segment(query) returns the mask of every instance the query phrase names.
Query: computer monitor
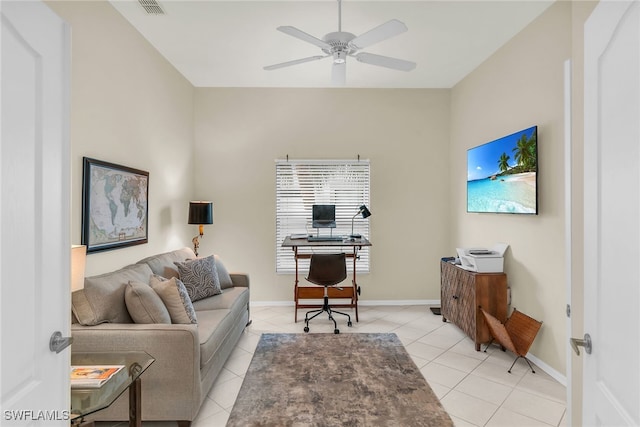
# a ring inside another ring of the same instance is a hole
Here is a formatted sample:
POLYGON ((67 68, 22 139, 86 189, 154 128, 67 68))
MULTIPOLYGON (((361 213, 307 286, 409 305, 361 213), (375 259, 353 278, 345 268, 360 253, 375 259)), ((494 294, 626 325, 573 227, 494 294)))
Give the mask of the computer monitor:
POLYGON ((336 228, 335 211, 335 205, 312 205, 312 228, 336 228))

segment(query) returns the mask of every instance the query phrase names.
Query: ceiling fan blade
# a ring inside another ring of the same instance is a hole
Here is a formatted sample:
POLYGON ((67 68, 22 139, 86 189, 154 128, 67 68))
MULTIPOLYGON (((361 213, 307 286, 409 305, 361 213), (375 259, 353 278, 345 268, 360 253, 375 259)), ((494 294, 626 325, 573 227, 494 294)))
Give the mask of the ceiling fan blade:
POLYGON ((272 70, 290 66, 299 64, 312 61, 318 60, 328 57, 319 55, 317 56, 308 57, 276 64, 263 67, 264 70, 272 70))
POLYGON ((393 19, 374 28, 350 41, 348 44, 358 49, 361 49, 395 36, 407 31, 408 29, 406 25, 400 21, 393 19))
POLYGON ((290 26, 281 26, 276 29, 286 34, 315 45, 321 48, 331 50, 331 46, 327 43, 323 41, 294 27, 290 26))
POLYGON ((416 63, 400 59, 384 56, 363 52, 355 55, 356 59, 360 62, 392 69, 404 71, 411 71, 416 67, 416 63))
POLYGON ((343 86, 346 82, 346 61, 341 63, 333 63, 332 68, 332 84, 335 86, 343 86))

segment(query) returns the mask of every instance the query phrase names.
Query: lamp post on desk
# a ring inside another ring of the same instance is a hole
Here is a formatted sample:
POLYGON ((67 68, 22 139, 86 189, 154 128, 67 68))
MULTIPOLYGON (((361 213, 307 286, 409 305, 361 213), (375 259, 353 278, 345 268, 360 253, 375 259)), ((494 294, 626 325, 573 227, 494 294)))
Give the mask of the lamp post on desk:
POLYGON ((365 206, 367 205, 361 205, 359 208, 358 212, 352 217, 352 222, 351 233, 349 237, 352 239, 360 238, 363 237, 359 234, 354 234, 354 221, 356 217, 357 216, 361 214, 364 219, 368 218, 371 214, 370 210, 365 206))

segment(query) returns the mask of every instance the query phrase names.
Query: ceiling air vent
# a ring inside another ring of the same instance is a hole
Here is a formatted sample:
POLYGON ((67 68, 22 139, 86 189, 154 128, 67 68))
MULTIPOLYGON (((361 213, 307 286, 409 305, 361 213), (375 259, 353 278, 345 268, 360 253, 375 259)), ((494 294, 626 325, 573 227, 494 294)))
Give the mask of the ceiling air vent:
POLYGON ((143 8, 148 14, 156 15, 160 15, 165 14, 164 10, 162 8, 159 3, 155 0, 138 0, 140 4, 143 8))

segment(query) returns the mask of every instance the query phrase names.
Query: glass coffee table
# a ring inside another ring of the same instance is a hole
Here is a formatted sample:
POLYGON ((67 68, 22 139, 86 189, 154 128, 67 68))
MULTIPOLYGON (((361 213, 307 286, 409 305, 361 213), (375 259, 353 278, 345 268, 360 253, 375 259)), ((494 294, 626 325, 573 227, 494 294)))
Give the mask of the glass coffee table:
POLYGON ((119 371, 99 388, 71 388, 71 425, 82 425, 84 417, 110 406, 125 390, 129 389, 129 427, 141 427, 141 374, 156 360, 144 351, 123 352, 93 352, 71 353, 71 365, 124 365, 124 369, 119 371))

